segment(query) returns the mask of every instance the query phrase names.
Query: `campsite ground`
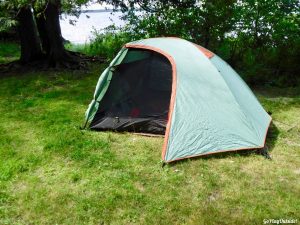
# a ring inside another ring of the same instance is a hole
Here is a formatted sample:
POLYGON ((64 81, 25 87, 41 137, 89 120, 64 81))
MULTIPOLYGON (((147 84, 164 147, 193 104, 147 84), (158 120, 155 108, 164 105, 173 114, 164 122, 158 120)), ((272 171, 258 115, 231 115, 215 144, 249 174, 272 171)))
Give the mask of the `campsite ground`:
MULTIPOLYGON (((273 160, 267 160, 256 154, 241 154, 233 153, 184 161, 161 167, 160 158, 163 139, 116 133, 83 131, 78 128, 83 122, 84 113, 92 96, 99 73, 105 66, 93 64, 89 71, 62 71, 30 72, 23 74, 11 74, 0 79, 0 224, 263 224, 265 219, 298 219, 299 224, 300 200, 300 87, 290 88, 261 87, 254 90, 266 110, 272 112, 273 122, 267 142, 273 160)), ((0 57, 2 62, 14 56, 8 53, 0 57)))

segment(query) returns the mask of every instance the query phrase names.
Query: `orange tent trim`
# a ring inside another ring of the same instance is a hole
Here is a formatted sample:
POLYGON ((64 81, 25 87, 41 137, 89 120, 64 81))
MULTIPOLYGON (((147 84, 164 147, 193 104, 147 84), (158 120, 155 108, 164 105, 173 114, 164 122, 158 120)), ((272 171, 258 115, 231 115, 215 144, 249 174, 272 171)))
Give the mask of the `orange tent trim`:
POLYGON ((165 135, 164 142, 162 150, 162 160, 165 160, 170 131, 171 126, 172 116, 175 104, 176 88, 177 84, 177 80, 176 76, 177 72, 176 68, 176 64, 172 56, 158 48, 153 47, 145 45, 135 44, 127 44, 123 47, 129 48, 146 49, 154 51, 159 53, 163 55, 168 59, 171 64, 172 68, 172 87, 170 103, 168 115, 168 122, 167 122, 165 135))
POLYGON ((214 53, 205 48, 199 45, 195 44, 194 44, 206 57, 210 59, 211 58, 215 55, 214 53))

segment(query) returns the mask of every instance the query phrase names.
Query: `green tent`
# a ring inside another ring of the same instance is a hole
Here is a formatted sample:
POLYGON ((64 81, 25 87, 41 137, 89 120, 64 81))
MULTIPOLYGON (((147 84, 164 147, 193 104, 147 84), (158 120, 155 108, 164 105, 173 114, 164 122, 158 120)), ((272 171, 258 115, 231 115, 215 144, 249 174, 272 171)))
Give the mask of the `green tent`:
POLYGON ((162 161, 169 162, 186 158, 215 153, 248 149, 255 149, 264 147, 267 132, 271 119, 247 85, 229 65, 216 55, 203 47, 179 38, 153 38, 127 43, 101 75, 97 84, 93 99, 86 112, 86 119, 91 129, 100 131, 109 130, 153 134, 161 134, 165 135, 162 153, 162 161))

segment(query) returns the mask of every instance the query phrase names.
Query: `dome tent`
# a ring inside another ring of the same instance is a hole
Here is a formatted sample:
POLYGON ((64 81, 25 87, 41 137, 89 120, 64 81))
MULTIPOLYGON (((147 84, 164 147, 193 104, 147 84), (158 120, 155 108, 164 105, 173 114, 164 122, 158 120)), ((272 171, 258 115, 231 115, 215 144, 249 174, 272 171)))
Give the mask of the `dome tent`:
POLYGON ((91 129, 96 130, 109 130, 159 134, 165 135, 162 153, 162 160, 168 162, 197 156, 229 151, 263 148, 271 118, 265 111, 247 85, 229 65, 216 55, 208 50, 190 42, 179 38, 152 38, 132 42, 125 45, 101 75, 98 82, 93 99, 86 112, 86 119, 91 129))

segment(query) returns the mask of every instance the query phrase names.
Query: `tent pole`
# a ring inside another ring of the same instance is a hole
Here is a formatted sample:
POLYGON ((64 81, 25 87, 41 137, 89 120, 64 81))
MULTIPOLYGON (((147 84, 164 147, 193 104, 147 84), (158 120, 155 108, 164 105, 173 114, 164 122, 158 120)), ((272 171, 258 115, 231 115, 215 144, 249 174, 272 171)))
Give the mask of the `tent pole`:
POLYGON ((87 118, 83 127, 81 125, 80 130, 82 130, 86 129, 86 128, 88 121, 88 120, 87 118))

